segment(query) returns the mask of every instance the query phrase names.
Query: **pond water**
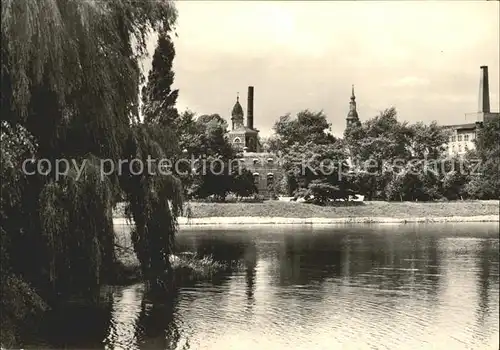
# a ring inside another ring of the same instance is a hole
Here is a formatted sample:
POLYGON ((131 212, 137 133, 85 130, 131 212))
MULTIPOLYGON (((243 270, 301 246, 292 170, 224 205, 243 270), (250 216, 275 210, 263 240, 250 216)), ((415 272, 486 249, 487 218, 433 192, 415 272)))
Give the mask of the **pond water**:
POLYGON ((228 262, 239 260, 242 266, 238 271, 220 273, 208 281, 182 284, 170 302, 159 305, 146 301, 142 284, 120 287, 108 287, 100 307, 67 307, 47 317, 43 334, 34 347, 54 348, 165 349, 273 349, 490 349, 499 349, 499 223, 476 223, 469 224, 368 225, 334 226, 321 228, 260 226, 251 228, 210 230, 203 228, 182 231, 177 237, 179 250, 196 252, 201 255, 212 254, 216 260, 228 262))

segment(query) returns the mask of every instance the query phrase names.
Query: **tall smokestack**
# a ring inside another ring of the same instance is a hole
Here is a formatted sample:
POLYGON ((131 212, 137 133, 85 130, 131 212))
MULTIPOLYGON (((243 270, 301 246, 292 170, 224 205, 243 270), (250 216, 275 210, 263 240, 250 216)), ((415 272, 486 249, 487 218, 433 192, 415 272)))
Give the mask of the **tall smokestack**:
POLYGON ((254 87, 249 85, 248 89, 247 106, 247 127, 251 129, 253 129, 253 117, 254 117, 253 113, 254 107, 254 87))
POLYGON ((489 66, 481 66, 480 88, 479 91, 479 107, 478 112, 489 113, 490 113, 490 107, 489 90, 488 67, 489 66))

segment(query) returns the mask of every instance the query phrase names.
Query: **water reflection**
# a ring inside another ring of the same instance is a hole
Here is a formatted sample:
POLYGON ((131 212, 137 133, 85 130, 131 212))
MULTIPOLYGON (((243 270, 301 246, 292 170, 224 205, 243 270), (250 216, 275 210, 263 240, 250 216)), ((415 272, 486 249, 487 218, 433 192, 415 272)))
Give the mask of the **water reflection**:
POLYGON ((246 284, 246 293, 248 305, 249 309, 252 306, 255 300, 254 296, 255 290, 256 275, 257 257, 257 252, 255 244, 249 244, 245 250, 244 255, 245 276, 246 284))
POLYGON ((459 348, 498 349, 499 287, 498 224, 450 225, 396 225, 358 226, 317 229, 257 228, 250 230, 196 230, 180 232, 177 249, 192 251, 238 267, 221 272, 213 280, 180 286, 173 296, 161 302, 149 302, 141 285, 124 287, 114 290, 109 324, 100 325, 107 333, 98 332, 90 339, 97 339, 101 333, 106 348, 141 349, 314 349, 349 348, 459 348))
POLYGON ((137 348, 138 344, 138 338, 136 333, 139 314, 144 311, 142 303, 144 296, 144 287, 141 283, 126 288, 118 289, 113 293, 113 298, 111 320, 108 332, 104 342, 107 349, 126 348, 137 348))
POLYGON ((103 293, 101 302, 93 305, 84 304, 82 300, 75 299, 63 305, 57 305, 49 312, 45 316, 42 322, 34 334, 23 336, 24 348, 43 349, 73 349, 77 348, 94 349, 102 349, 102 341, 106 338, 110 323, 113 318, 110 306, 113 296, 103 293))
MULTIPOLYGON (((499 261, 498 257, 499 247, 499 240, 482 240, 479 245, 480 247, 477 251, 477 286, 479 298, 479 306, 476 310, 476 324, 478 329, 485 330, 495 329, 498 324, 491 324, 491 322, 497 314, 498 316, 499 300, 498 292, 493 291, 498 290, 499 278, 499 261)), ((483 331, 480 334, 483 341, 488 332, 483 331)))
POLYGON ((317 286, 323 284, 325 280, 341 285, 360 286, 379 290, 402 291, 406 290, 415 292, 436 294, 440 279, 439 266, 438 239, 434 236, 420 236, 412 234, 404 235, 384 234, 387 227, 377 228, 375 234, 369 230, 361 233, 359 229, 345 230, 332 237, 332 233, 327 230, 318 230, 311 234, 296 236, 284 236, 282 247, 278 255, 279 270, 273 271, 275 283, 282 287, 291 286, 317 286))

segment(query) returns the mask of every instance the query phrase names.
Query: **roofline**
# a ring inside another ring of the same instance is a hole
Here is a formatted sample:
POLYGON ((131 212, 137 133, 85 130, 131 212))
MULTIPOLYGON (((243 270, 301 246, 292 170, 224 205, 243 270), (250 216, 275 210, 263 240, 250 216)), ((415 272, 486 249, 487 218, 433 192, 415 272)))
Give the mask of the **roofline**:
POLYGON ((453 128, 454 129, 474 129, 477 127, 477 123, 481 123, 479 121, 475 123, 460 124, 444 125, 441 127, 449 129, 453 128))

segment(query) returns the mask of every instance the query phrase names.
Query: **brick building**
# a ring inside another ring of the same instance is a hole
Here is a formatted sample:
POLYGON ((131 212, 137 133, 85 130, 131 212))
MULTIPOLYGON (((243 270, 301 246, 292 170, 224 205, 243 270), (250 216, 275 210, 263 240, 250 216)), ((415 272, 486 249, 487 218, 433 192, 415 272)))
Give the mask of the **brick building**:
POLYGON ((247 100, 247 122, 245 126, 244 121, 244 112, 238 97, 231 113, 231 129, 228 133, 228 137, 235 149, 239 151, 238 155, 240 164, 253 173, 255 183, 258 189, 258 193, 266 198, 272 198, 276 182, 282 177, 283 171, 282 164, 278 155, 273 153, 264 151, 259 139, 259 130, 254 127, 254 87, 249 85, 247 100))

